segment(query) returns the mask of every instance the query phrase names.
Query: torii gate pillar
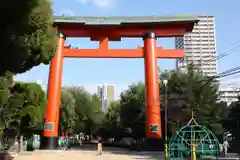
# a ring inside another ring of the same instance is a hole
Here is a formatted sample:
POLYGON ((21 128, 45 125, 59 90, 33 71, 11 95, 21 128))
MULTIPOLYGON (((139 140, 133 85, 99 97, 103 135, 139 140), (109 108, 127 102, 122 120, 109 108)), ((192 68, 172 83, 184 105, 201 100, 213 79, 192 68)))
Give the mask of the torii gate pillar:
POLYGON ((44 122, 44 136, 42 137, 41 144, 41 149, 55 149, 58 145, 58 138, 59 126, 60 104, 61 89, 62 81, 63 61, 64 56, 63 55, 63 51, 64 47, 65 39, 64 35, 62 33, 58 33, 57 38, 57 51, 50 64, 49 76, 48 87, 48 95, 47 93, 48 100, 44 122))
POLYGON ((145 85, 146 89, 145 90, 145 98, 146 104, 145 102, 146 112, 146 136, 149 137, 154 138, 158 138, 162 136, 161 124, 160 105, 159 85, 158 68, 157 62, 156 45, 156 38, 155 33, 151 32, 150 32, 145 35, 144 40, 144 55, 145 75, 145 85))

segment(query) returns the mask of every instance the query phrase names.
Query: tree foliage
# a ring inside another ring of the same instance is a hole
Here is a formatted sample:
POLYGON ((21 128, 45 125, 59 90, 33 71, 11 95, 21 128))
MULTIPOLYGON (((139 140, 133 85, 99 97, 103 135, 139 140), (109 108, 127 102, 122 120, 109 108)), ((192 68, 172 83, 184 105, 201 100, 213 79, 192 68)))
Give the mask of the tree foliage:
POLYGON ((0 77, 0 133, 3 133, 4 129, 6 129, 15 119, 16 114, 19 110, 23 102, 22 96, 18 94, 11 94, 11 89, 13 85, 13 81, 12 74, 10 73, 6 73, 4 76, 0 77))
POLYGON ((23 99, 23 103, 20 108, 20 114, 19 116, 21 131, 26 132, 31 129, 42 129, 44 120, 46 104, 47 104, 45 93, 39 84, 35 83, 30 83, 19 82, 15 83, 12 89, 13 94, 21 95, 22 99, 23 99))
POLYGON ((123 133, 120 121, 120 112, 121 114, 120 102, 118 101, 113 101, 110 105, 108 109, 108 111, 106 115, 105 116, 105 122, 104 126, 101 131, 101 134, 105 137, 112 137, 114 135, 115 138, 121 138, 121 137, 123 133))
POLYGON ((240 132, 239 127, 240 129, 240 96, 239 99, 237 102, 233 102, 229 107, 229 112, 227 120, 228 120, 228 128, 232 130, 230 131, 235 134, 233 135, 240 135, 240 134, 236 134, 239 132, 240 132))
POLYGON ((63 88, 61 91, 61 110, 60 125, 61 129, 66 132, 72 132, 72 130, 75 124, 76 119, 75 108, 75 100, 72 94, 67 90, 63 88))
POLYGON ((85 90, 84 89, 84 88, 76 86, 72 86, 74 87, 70 87, 64 88, 72 94, 75 100, 76 123, 76 124, 74 128, 75 133, 83 132, 91 134, 97 134, 98 131, 98 127, 103 123, 104 119, 103 113, 102 113, 100 104, 101 105, 99 97, 95 96, 97 95, 92 95, 85 90))
POLYGON ((120 95, 120 101, 121 111, 120 113, 121 125, 126 133, 130 136, 138 138, 143 137, 145 134, 145 86, 144 84, 139 82, 140 83, 130 85, 128 89, 120 95))
MULTIPOLYGON (((168 108, 168 114, 169 120, 168 120, 170 128, 169 129, 173 132, 179 127, 187 123, 191 116, 192 111, 194 111, 195 117, 199 123, 199 124, 204 125, 214 130, 214 132, 219 134, 223 132, 223 127, 222 129, 221 121, 225 118, 225 114, 226 109, 221 103, 217 103, 218 101, 218 83, 213 79, 204 76, 199 72, 193 71, 193 67, 192 69, 190 65, 187 73, 179 72, 172 71, 168 73, 163 73, 160 77, 160 79, 168 79, 168 99, 169 103, 168 108)), ((164 89, 165 88, 161 81, 160 87, 164 89)), ((163 94, 164 90, 161 93, 163 94)))
MULTIPOLYGON (((60 125, 65 132, 72 133, 78 133, 83 132, 88 134, 97 135, 101 134, 107 137, 114 137, 118 139, 128 136, 138 139, 145 137, 145 112, 146 108, 145 103, 145 84, 140 82, 135 84, 130 85, 127 90, 121 93, 119 101, 111 103, 106 114, 102 113, 101 108, 101 100, 96 94, 91 94, 79 86, 64 87, 61 92, 61 102, 62 112, 60 125)), ((159 79, 161 106, 162 112, 164 112, 164 99, 167 98, 168 104, 168 129, 170 134, 176 131, 176 129, 184 125, 190 120, 192 111, 194 111, 195 117, 199 124, 204 125, 210 129, 215 133, 221 135, 224 131, 224 127, 228 126, 234 134, 238 134, 237 125, 239 102, 232 104, 230 112, 227 121, 222 121, 227 117, 226 104, 222 102, 218 102, 218 83, 212 79, 204 76, 199 72, 194 72, 190 66, 187 73, 172 71, 161 73, 159 79), (162 82, 163 78, 168 80, 167 89, 162 82), (167 97, 164 96, 167 91, 167 97)), ((6 73, 4 77, 0 77, 0 127, 3 129, 13 125, 17 129, 18 125, 22 131, 31 128, 42 128, 44 114, 46 103, 45 95, 40 86, 34 83, 13 83, 12 75, 6 73)))
POLYGON ((12 74, 7 73, 4 77, 0 77, 0 86, 1 90, 0 99, 1 99, 0 106, 0 130, 1 132, 5 130, 13 129, 19 133, 21 132, 26 132, 33 128, 42 127, 43 123, 45 107, 46 103, 45 93, 39 85, 35 83, 28 83, 18 82, 14 83, 12 78, 12 74))
POLYGON ((28 0, 16 1, 8 0, 4 0, 0 8, 3 23, 0 28, 1 38, 1 53, 2 57, 0 61, 0 76, 3 76, 6 71, 9 71, 13 73, 22 73, 29 69, 42 63, 48 64, 55 53, 56 45, 55 30, 53 27, 53 22, 51 5, 49 0, 34 0, 30 1, 28 0))
MULTIPOLYGON (((167 71, 160 74, 160 80, 159 84, 161 93, 160 93, 162 117, 164 112, 164 103, 166 88, 161 80, 166 79, 168 80, 167 88, 168 87, 167 93, 168 107, 168 129, 170 134, 176 131, 176 129, 182 126, 187 124, 190 119, 192 115, 192 111, 194 111, 194 115, 199 124, 204 125, 210 129, 217 134, 222 134, 224 131, 222 124, 223 119, 226 117, 226 105, 222 103, 218 103, 218 83, 214 80, 204 76, 199 72, 193 71, 190 65, 187 73, 172 71, 167 71)), ((120 95, 120 100, 118 104, 110 108, 107 115, 108 126, 115 129, 120 128, 122 136, 130 136, 136 138, 140 138, 145 137, 145 90, 145 85, 141 83, 129 85, 129 88, 120 95)))
POLYGON ((235 152, 240 153, 240 144, 239 146, 240 140, 240 109, 240 96, 237 102, 233 102, 229 107, 229 112, 225 122, 226 126, 226 127, 230 133, 232 133, 233 140, 231 148, 235 149, 231 151, 235 152))

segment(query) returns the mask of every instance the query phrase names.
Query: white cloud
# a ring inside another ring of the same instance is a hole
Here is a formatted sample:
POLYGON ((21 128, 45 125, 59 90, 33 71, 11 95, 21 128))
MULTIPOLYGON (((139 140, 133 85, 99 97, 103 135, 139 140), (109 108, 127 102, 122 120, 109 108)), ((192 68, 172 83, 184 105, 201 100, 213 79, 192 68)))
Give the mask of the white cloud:
POLYGON ((87 3, 97 6, 99 8, 111 8, 115 6, 117 0, 75 0, 83 4, 87 4, 87 3))

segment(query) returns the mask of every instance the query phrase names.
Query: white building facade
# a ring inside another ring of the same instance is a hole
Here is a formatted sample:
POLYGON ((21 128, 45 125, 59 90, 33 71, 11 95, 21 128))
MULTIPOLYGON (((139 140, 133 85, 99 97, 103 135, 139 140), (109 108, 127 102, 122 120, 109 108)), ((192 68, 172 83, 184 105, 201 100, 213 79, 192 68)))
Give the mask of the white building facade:
POLYGON ((239 95, 240 97, 240 88, 236 86, 226 85, 221 85, 219 88, 219 97, 220 101, 226 102, 228 106, 229 105, 233 102, 239 101, 238 100, 239 95))
POLYGON ((105 114, 106 112, 107 114, 108 108, 110 104, 114 99, 114 86, 112 85, 105 84, 103 85, 98 85, 97 88, 97 94, 100 98, 101 100, 101 104, 102 110, 105 114))
POLYGON ((181 71, 186 71, 186 68, 188 64, 193 63, 194 67, 195 67, 201 71, 204 75, 209 76, 215 76, 217 73, 217 66, 216 45, 215 25, 215 21, 213 16, 201 16, 200 15, 198 24, 195 25, 192 32, 186 34, 182 37, 176 37, 175 40, 175 48, 178 49, 184 49, 185 53, 185 57, 182 59, 178 59, 176 62, 176 68, 181 71))

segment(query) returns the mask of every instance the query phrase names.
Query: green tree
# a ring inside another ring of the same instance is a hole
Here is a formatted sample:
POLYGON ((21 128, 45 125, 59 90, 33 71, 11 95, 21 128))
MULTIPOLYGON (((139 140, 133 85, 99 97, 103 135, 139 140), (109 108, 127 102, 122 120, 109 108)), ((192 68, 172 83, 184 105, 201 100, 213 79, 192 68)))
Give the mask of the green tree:
MULTIPOLYGON (((190 120, 193 110, 197 120, 199 124, 204 125, 213 130, 214 133, 218 134, 222 134, 224 131, 222 124, 222 120, 225 118, 226 106, 221 103, 218 103, 218 84, 215 80, 208 77, 203 76, 200 72, 193 70, 190 65, 187 73, 173 71, 169 71, 163 72, 160 76, 160 89, 161 109, 164 110, 164 100, 165 96, 166 88, 161 80, 168 79, 168 98, 167 96, 168 104, 168 126, 170 133, 176 132, 176 129, 186 124, 190 120)), ((136 84, 130 85, 128 89, 121 94, 120 99, 120 119, 121 129, 125 131, 130 136, 137 138, 144 137, 145 135, 145 87, 143 83, 136 84)), ((162 117, 164 115, 163 110, 162 117)))
POLYGON ((56 32, 53 26, 53 21, 51 5, 49 0, 24 0, 20 1, 4 0, 0 8, 0 14, 2 17, 2 24, 0 28, 1 37, 1 53, 2 57, 0 61, 0 76, 3 76, 6 71, 9 71, 13 73, 22 73, 29 69, 42 63, 48 64, 55 53, 56 45, 56 32))
POLYGON ((234 149, 231 151, 235 152, 240 153, 240 144, 239 146, 240 140, 240 109, 240 96, 239 99, 237 102, 233 102, 229 107, 229 111, 228 115, 226 119, 226 125, 228 130, 232 133, 233 139, 231 148, 234 149))
POLYGON ((79 133, 80 132, 90 132, 88 127, 90 126, 86 125, 86 120, 87 122, 90 113, 91 99, 91 95, 87 92, 81 87, 75 86, 71 87, 66 87, 65 89, 69 91, 73 96, 75 100, 75 105, 76 119, 75 132, 79 133))
POLYGON ((97 135, 101 134, 99 133, 100 129, 104 126, 105 120, 105 116, 101 109, 101 101, 99 97, 95 94, 92 95, 91 104, 91 108, 92 112, 89 118, 90 120, 90 124, 91 128, 90 129, 92 134, 97 135))
POLYGON ((121 112, 120 103, 119 101, 115 101, 111 103, 108 109, 108 111, 106 115, 104 116, 106 117, 104 127, 102 133, 105 137, 113 137, 117 139, 121 138, 122 134, 123 134, 122 132, 120 120, 120 114, 121 112))
MULTIPOLYGON (((11 91, 13 85, 13 81, 12 74, 8 73, 4 76, 0 77, 0 147, 2 150, 3 144, 2 145, 3 140, 3 136, 10 127, 13 128, 12 125, 13 127, 14 122, 16 122, 16 118, 21 114, 21 109, 24 102, 23 97, 22 95, 16 93, 12 94, 11 91)), ((17 131, 19 131, 19 127, 18 126, 17 131)))
POLYGON ((24 83, 20 82, 14 83, 13 81, 13 77, 11 73, 6 73, 5 76, 0 77, 0 137, 2 138, 3 134, 7 136, 10 132, 12 136, 14 133, 16 137, 21 133, 31 133, 32 129, 38 126, 42 129, 42 127, 46 102, 45 93, 39 85, 35 83, 24 83))
POLYGON ((0 133, 2 134, 5 129, 8 128, 11 123, 15 121, 17 114, 22 110, 20 110, 24 102, 23 97, 22 95, 15 93, 11 94, 11 90, 13 83, 12 74, 9 74, 9 73, 4 76, 0 77, 0 118, 0 133))
POLYGON ((125 132, 126 136, 131 136, 136 138, 140 138, 145 136, 145 86, 144 84, 139 82, 140 83, 130 85, 128 89, 120 95, 120 119, 122 128, 125 132))
POLYGON ((101 102, 99 98, 95 95, 92 95, 88 92, 84 90, 84 88, 76 86, 72 87, 64 88, 66 89, 72 94, 75 100, 76 123, 75 127, 75 131, 76 133, 83 132, 90 134, 96 134, 98 131, 99 126, 101 126, 104 120, 104 117, 102 112, 101 111, 100 102, 101 102))
POLYGON ((12 75, 10 74, 0 78, 1 86, 0 84, 1 89, 0 96, 1 101, 0 112, 0 130, 2 134, 6 130, 11 129, 15 130, 19 135, 21 131, 23 132, 27 132, 33 128, 36 128, 37 124, 42 124, 43 122, 44 113, 46 101, 44 92, 41 87, 37 84, 33 83, 24 83, 18 82, 13 85, 12 75))
MULTIPOLYGON (((168 79, 168 125, 171 132, 173 132, 181 126, 186 124, 191 117, 191 112, 194 111, 196 118, 199 124, 204 125, 213 130, 215 133, 220 134, 223 132, 223 128, 221 122, 225 117, 224 113, 225 109, 220 103, 217 103, 218 99, 218 84, 215 80, 204 76, 200 73, 202 72, 194 71, 190 64, 187 73, 180 72, 176 72, 172 71, 168 73, 164 73, 160 75, 160 79, 168 79)), ((164 92, 165 87, 161 81, 160 87, 163 88, 161 93, 163 96, 164 92)), ((164 105, 161 106, 164 107, 164 105)))
POLYGON ((73 130, 75 125, 76 118, 75 109, 75 100, 73 96, 70 92, 63 88, 62 87, 61 94, 61 112, 60 123, 61 129, 62 131, 70 133, 74 131, 73 130))
POLYGON ((29 132, 34 129, 43 129, 43 124, 44 120, 45 110, 47 102, 46 98, 45 93, 40 85, 36 83, 35 83, 16 82, 13 87, 12 90, 12 94, 15 95, 20 95, 23 99, 23 104, 20 103, 19 106, 21 111, 19 113, 19 119, 21 131, 25 133, 29 132))

